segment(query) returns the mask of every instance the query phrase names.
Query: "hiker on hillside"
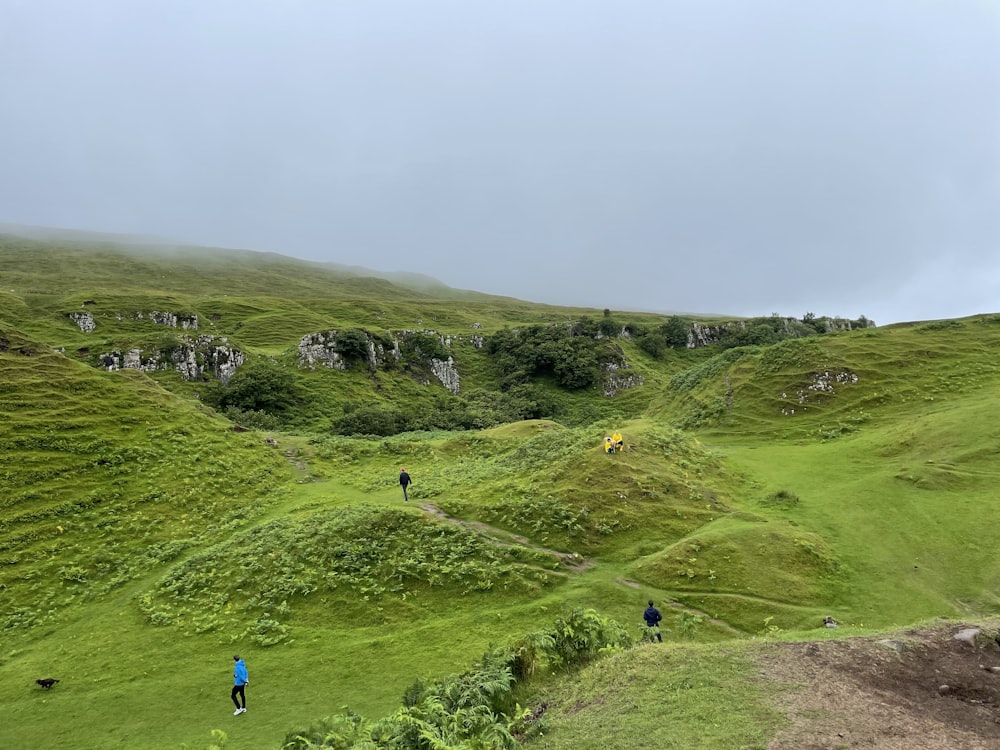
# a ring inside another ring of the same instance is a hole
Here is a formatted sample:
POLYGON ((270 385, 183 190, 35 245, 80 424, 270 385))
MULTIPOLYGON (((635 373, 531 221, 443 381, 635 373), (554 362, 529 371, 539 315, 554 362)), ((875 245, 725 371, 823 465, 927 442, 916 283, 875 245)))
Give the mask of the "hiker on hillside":
POLYGON ((616 431, 611 438, 613 443, 614 448, 614 452, 621 452, 624 446, 622 434, 618 431, 616 431))
POLYGON ((643 614, 646 626, 654 632, 659 642, 662 643, 662 635, 659 627, 659 623, 662 619, 661 613, 654 605, 653 600, 649 600, 648 605, 643 614))
POLYGON ((605 443, 604 447, 606 454, 614 454, 614 444, 611 437, 605 437, 605 443))
POLYGON ((239 715, 247 711, 245 693, 245 688, 249 681, 247 667, 243 659, 238 655, 234 655, 234 685, 231 692, 231 697, 236 707, 233 715, 239 715), (242 699, 242 706, 240 702, 242 699))
POLYGON ((412 480, 405 468, 400 468, 399 483, 402 488, 404 496, 404 502, 408 502, 408 493, 407 489, 410 484, 412 484, 412 480))

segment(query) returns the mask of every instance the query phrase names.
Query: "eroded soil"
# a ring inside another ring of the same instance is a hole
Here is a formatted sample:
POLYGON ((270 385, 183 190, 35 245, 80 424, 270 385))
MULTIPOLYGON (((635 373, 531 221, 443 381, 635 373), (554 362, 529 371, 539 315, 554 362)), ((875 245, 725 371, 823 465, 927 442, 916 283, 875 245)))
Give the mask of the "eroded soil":
POLYGON ((1000 750, 1000 648, 996 642, 997 624, 951 624, 905 631, 892 637, 858 638, 815 642, 774 644, 760 651, 759 661, 765 677, 787 687, 777 692, 775 702, 793 723, 770 743, 769 750, 851 750, 864 747, 885 750, 1000 750), (953 638, 964 628, 980 627, 981 633, 971 642, 953 638))

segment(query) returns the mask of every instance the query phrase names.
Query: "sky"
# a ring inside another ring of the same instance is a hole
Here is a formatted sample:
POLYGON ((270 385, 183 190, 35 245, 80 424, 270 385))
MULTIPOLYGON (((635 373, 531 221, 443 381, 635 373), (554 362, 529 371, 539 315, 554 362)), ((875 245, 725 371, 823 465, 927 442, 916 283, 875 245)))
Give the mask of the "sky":
POLYGON ((451 286, 552 304, 707 314, 869 317, 880 324, 1000 312, 1000 0, 265 0, 0 0, 0 221, 152 236, 432 276, 451 286))

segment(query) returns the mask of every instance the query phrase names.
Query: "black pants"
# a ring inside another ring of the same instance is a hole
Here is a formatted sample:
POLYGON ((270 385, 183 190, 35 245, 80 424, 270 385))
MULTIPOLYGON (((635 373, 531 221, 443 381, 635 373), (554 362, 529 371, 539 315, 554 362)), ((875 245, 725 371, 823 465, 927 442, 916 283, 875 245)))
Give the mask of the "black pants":
POLYGON ((404 495, 404 501, 408 503, 408 498, 407 485, 402 485, 401 484, 404 495))
POLYGON ((245 685, 234 685, 231 692, 231 697, 237 709, 242 708, 246 708, 245 689, 245 685), (237 697, 237 693, 242 701, 242 707, 237 697))

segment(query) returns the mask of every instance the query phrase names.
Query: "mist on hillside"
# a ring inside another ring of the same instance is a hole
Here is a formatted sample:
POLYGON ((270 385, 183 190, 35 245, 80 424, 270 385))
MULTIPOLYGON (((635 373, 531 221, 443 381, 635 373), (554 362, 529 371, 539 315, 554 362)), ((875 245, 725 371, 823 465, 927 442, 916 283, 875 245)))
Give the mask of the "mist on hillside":
POLYGON ((664 311, 717 311, 734 317, 823 311, 884 322, 964 316, 993 309, 1000 283, 1000 11, 977 0, 915 5, 905 0, 806 5, 789 0, 712 4, 631 0, 611 8, 601 2, 497 3, 300 2, 291 8, 233 2, 105 0, 97 5, 54 0, 43 3, 7 3, 0 9, 3 140, 0 144, 0 221, 110 232, 180 244, 243 248, 392 273, 421 274, 453 287, 547 303, 664 311))

